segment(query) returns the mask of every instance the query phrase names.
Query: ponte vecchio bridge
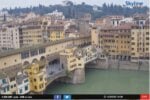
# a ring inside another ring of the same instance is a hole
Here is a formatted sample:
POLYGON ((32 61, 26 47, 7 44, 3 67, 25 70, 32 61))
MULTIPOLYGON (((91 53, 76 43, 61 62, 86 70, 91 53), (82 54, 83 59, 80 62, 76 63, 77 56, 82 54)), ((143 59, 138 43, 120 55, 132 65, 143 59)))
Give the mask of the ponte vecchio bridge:
MULTIPOLYGON (((66 82, 67 81, 71 81, 71 83, 82 83, 84 80, 85 75, 83 74, 85 73, 84 70, 85 64, 92 61, 97 59, 98 57, 98 50, 90 45, 91 43, 91 41, 90 36, 86 36, 82 37, 76 38, 71 38, 50 43, 47 43, 39 45, 33 45, 32 47, 28 47, 19 49, 13 50, 9 52, 5 52, 0 54, 0 70, 11 67, 20 67, 24 69, 24 68, 28 67, 34 63, 40 64, 38 65, 44 67, 45 67, 46 71, 45 71, 47 79, 47 86, 52 82, 58 78, 66 76, 68 77, 68 80, 65 79, 66 82), (66 48, 72 48, 67 50, 69 50, 70 51, 65 50, 66 48)), ((62 81, 64 80, 63 78, 59 79, 62 81)))
POLYGON ((55 54, 56 54, 61 51, 70 46, 81 46, 86 44, 90 44, 90 36, 85 36, 87 37, 71 38, 64 40, 62 40, 50 43, 47 43, 39 45, 34 45, 30 47, 21 48, 21 49, 12 50, 8 52, 4 52, 0 54, 0 69, 1 69, 17 65, 22 66, 22 67, 28 65, 26 64, 30 64, 36 61, 39 61, 46 58, 50 60, 50 58, 53 58, 55 54))

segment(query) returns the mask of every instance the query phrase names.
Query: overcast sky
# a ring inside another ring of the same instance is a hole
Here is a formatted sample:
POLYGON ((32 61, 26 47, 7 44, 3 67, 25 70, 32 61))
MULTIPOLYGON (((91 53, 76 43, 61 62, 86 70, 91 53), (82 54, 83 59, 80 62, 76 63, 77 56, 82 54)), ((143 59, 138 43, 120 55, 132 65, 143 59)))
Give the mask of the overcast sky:
MULTIPOLYGON (((13 8, 17 6, 18 7, 28 7, 32 5, 32 6, 36 6, 40 4, 48 6, 49 5, 58 4, 62 4, 62 1, 65 1, 63 0, 0 0, 0 9, 4 8, 8 8, 12 7, 13 8)), ((121 4, 121 5, 125 4, 125 1, 129 1, 133 2, 135 1, 142 2, 145 4, 143 5, 148 5, 149 1, 148 3, 149 0, 71 0, 69 1, 73 1, 73 2, 78 4, 82 2, 85 2, 87 4, 96 5, 94 4, 98 5, 102 5, 104 2, 107 3, 121 4)))

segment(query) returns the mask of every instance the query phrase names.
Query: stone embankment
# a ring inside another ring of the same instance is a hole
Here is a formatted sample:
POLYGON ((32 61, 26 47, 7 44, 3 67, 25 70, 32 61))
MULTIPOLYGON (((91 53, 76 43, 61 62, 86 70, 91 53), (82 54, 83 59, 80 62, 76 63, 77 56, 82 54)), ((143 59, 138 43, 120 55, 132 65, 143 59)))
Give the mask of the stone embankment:
POLYGON ((111 69, 126 70, 138 70, 145 71, 149 71, 149 63, 148 62, 144 62, 140 64, 138 63, 127 61, 110 60, 106 61, 108 60, 96 60, 98 61, 94 61, 86 65, 86 68, 90 68, 105 69, 111 69))

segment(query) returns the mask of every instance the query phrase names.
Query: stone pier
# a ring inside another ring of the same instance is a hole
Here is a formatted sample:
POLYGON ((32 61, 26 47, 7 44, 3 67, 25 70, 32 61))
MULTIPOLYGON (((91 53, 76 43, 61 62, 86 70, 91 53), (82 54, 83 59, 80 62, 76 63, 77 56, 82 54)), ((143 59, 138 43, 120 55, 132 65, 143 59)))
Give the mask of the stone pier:
POLYGON ((83 68, 79 68, 77 69, 73 72, 72 83, 75 84, 84 83, 85 81, 85 69, 83 68))
POLYGON ((59 80, 57 81, 65 83, 78 84, 86 82, 85 81, 85 69, 83 68, 77 68, 79 69, 75 69, 74 71, 67 73, 67 76, 65 77, 59 78, 59 80))

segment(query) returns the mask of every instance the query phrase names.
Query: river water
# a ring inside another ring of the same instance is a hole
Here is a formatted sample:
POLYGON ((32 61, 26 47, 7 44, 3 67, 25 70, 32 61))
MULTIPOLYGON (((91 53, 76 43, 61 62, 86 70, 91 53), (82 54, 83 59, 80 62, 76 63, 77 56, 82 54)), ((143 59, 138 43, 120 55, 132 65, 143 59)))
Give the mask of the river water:
POLYGON ((54 82, 50 85, 48 87, 45 92, 47 94, 134 94, 149 93, 149 75, 148 71, 138 71, 120 70, 109 70, 91 69, 86 69, 85 83, 76 85, 64 83, 56 83, 54 82))

